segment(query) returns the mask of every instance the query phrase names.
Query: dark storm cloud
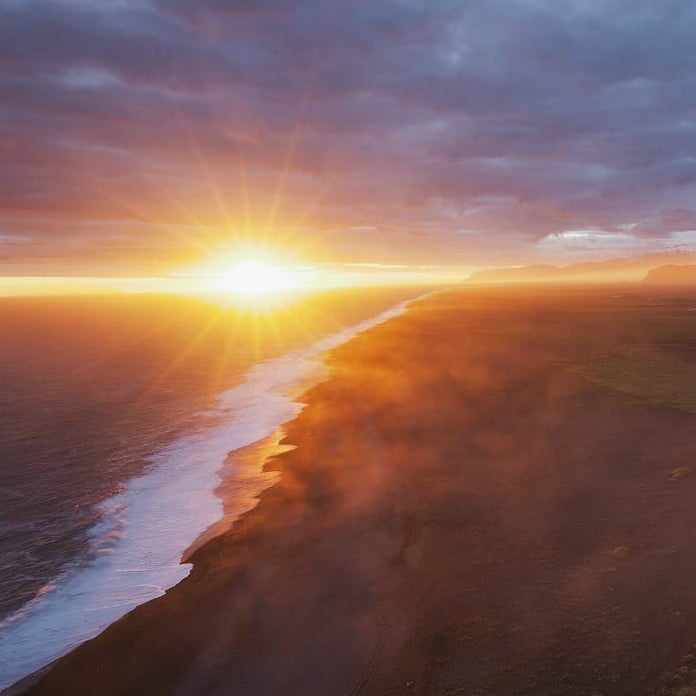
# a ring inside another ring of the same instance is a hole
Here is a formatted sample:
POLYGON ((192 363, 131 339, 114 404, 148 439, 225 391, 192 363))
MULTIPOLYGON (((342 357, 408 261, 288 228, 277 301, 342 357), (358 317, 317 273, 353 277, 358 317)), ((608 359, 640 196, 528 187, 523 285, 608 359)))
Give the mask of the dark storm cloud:
MULTIPOLYGON (((0 207, 25 227, 36 217, 33 234, 44 244, 57 226, 43 223, 52 216, 66 224, 93 219, 159 224, 214 225, 264 219, 283 185, 276 224, 298 224, 305 235, 321 237, 326 250, 370 261, 363 234, 351 252, 351 226, 375 227, 394 238, 394 253, 409 261, 430 254, 433 260, 481 258, 499 248, 529 250, 538 239, 570 229, 593 229, 664 240, 672 233, 696 229, 696 53, 692 49, 696 8, 682 2, 491 0, 485 2, 382 0, 356 2, 267 0, 112 0, 98 3, 85 0, 4 0, 0 5, 0 207)), ((95 250, 103 229, 94 227, 95 250)), ((10 235, 8 216, 1 228, 10 235)))

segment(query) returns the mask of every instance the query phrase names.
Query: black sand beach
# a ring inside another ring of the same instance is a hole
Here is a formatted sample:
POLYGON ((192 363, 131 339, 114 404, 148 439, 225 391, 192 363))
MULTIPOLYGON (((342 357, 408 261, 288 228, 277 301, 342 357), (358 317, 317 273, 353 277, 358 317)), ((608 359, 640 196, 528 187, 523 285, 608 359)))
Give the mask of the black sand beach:
POLYGON ((307 408, 286 430, 286 442, 297 447, 270 463, 281 475, 277 484, 263 493, 257 507, 194 553, 192 574, 163 597, 142 606, 63 659, 27 692, 34 696, 54 694, 376 695, 573 695, 696 694, 696 504, 694 416, 696 324, 686 297, 663 291, 474 289, 440 294, 417 303, 407 314, 366 332, 331 354, 332 378, 306 394, 307 408))

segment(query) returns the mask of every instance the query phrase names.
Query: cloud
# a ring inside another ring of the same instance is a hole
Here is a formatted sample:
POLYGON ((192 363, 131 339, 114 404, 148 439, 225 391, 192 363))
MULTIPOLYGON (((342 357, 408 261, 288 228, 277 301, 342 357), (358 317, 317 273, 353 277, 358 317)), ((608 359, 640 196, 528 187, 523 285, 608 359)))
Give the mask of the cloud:
POLYGON ((491 0, 463 3, 453 0, 379 0, 350 2, 269 0, 112 0, 99 4, 68 0, 5 1, 0 7, 0 207, 0 228, 21 219, 22 229, 47 255, 69 227, 92 242, 72 249, 76 257, 100 243, 105 226, 84 224, 95 219, 142 225, 139 235, 158 240, 151 248, 179 259, 181 250, 242 229, 261 229, 325 258, 360 263, 460 262, 503 260, 553 252, 548 240, 574 230, 595 230, 603 238, 657 245, 696 228, 696 117, 696 54, 691 47, 696 24, 696 7, 674 0, 552 3, 540 0, 491 0), (184 224, 188 233, 161 234, 184 224))

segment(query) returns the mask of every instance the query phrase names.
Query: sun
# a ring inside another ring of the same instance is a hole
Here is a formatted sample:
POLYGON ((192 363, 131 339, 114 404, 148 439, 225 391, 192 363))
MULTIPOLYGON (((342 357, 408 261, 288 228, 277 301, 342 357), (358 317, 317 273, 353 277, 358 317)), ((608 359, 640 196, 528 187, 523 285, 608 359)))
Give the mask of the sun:
POLYGON ((218 289, 235 294, 246 295, 265 295, 289 288, 293 285, 291 277, 285 269, 262 261, 247 259, 238 262, 222 273, 216 280, 215 284, 218 289))

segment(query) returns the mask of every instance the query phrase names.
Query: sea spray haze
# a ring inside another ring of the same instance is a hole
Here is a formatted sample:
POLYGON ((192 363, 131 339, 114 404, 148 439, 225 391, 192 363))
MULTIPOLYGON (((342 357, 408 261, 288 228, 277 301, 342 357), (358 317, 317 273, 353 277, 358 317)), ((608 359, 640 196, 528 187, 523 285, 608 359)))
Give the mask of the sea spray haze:
POLYGON ((209 301, 162 297, 17 298, 0 301, 3 335, 0 351, 0 477, 5 502, 0 510, 0 548, 3 570, 0 582, 0 651, 3 655, 0 686, 6 686, 94 633, 137 604, 161 593, 189 572, 179 563, 182 551, 222 513, 213 492, 218 472, 228 451, 253 443, 296 414, 299 407, 285 396, 319 375, 317 357, 358 331, 389 316, 389 308, 418 293, 410 289, 372 291, 342 291, 301 298, 287 306, 259 312, 209 301))

